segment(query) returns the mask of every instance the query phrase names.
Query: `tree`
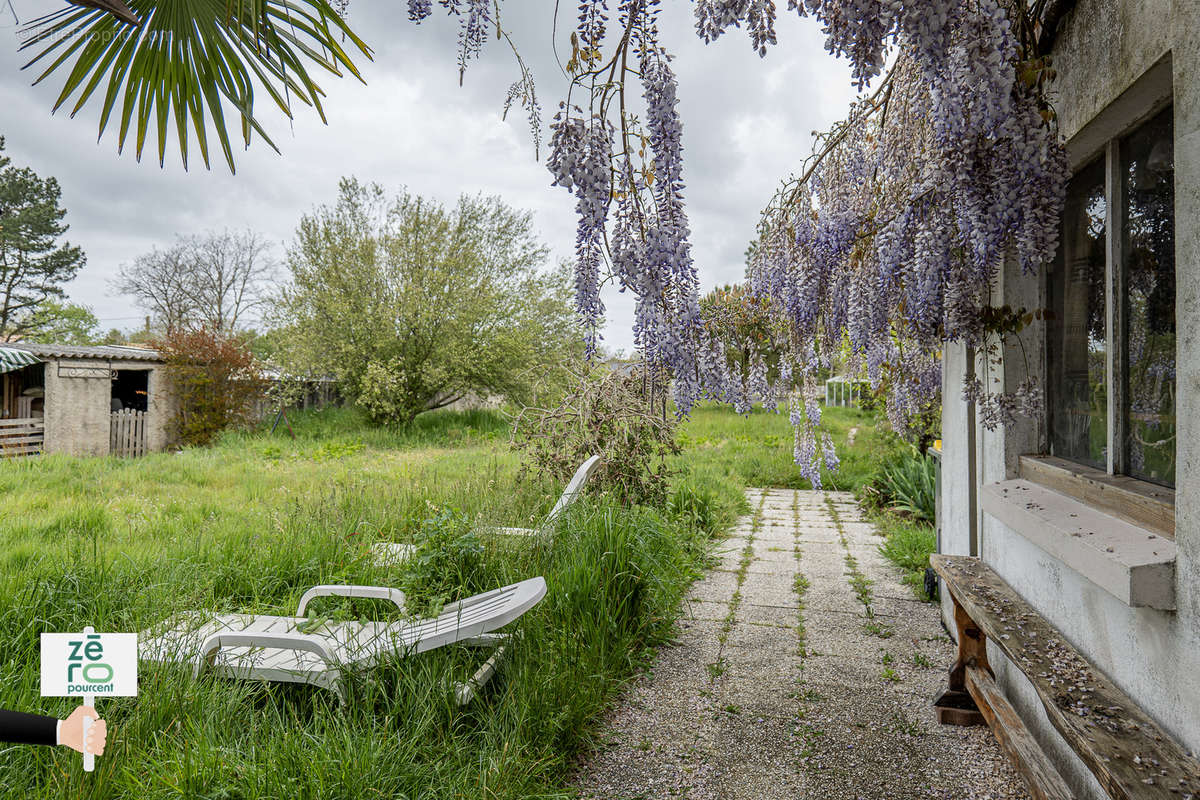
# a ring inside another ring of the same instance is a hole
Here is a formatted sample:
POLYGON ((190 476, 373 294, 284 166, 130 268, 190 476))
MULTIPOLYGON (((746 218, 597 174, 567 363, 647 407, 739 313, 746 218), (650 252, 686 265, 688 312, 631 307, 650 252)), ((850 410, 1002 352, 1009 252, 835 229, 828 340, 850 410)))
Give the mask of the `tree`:
POLYGON ((718 369, 722 372, 718 387, 710 388, 711 395, 731 404, 738 413, 748 413, 754 402, 761 402, 765 408, 776 410, 792 389, 790 366, 786 361, 787 333, 770 299, 753 293, 743 283, 716 288, 700 299, 700 313, 705 336, 719 358, 718 369))
POLYGON ((3 139, 0 137, 0 341, 24 338, 34 326, 49 321, 46 313, 36 314, 48 300, 64 297, 64 285, 73 279, 85 262, 85 256, 79 248, 60 241, 69 228, 63 221, 66 211, 60 206, 61 190, 55 178, 41 178, 30 169, 14 167, 3 153, 3 139))
POLYGON ((200 236, 177 237, 176 242, 166 250, 153 249, 120 269, 114 288, 134 298, 142 308, 152 313, 160 327, 169 332, 186 327, 203 327, 214 331, 235 332, 245 321, 246 315, 262 306, 267 286, 276 276, 276 264, 269 254, 270 246, 258 233, 248 230, 209 232, 200 236))
POLYGON ((265 299, 265 291, 276 275, 276 263, 270 256, 271 245, 259 234, 248 229, 242 231, 211 233, 189 239, 193 268, 192 279, 190 283, 197 314, 202 324, 210 329, 230 332, 239 330, 247 314, 260 308, 265 299))
POLYGON ((715 288, 700 299, 702 321, 708 336, 722 344, 729 360, 748 370, 754 357, 766 361, 772 369, 777 367, 786 346, 786 333, 770 300, 754 294, 742 283, 715 288))
POLYGON ((99 337, 98 344, 109 345, 121 345, 129 342, 129 335, 125 332, 118 328, 113 327, 99 337))
POLYGON ((23 339, 30 341, 71 345, 93 345, 99 343, 103 337, 100 331, 98 320, 90 307, 72 303, 62 303, 55 300, 47 300, 36 309, 31 316, 30 326, 23 335, 23 339))
POLYGON ((156 248, 135 258, 132 264, 121 266, 111 288, 133 298, 138 306, 152 314, 157 326, 169 335, 184 328, 195 316, 195 305, 188 287, 190 269, 185 244, 178 240, 174 245, 164 250, 156 248))
POLYGON ((405 192, 389 200, 380 186, 343 178, 335 205, 321 207, 302 218, 287 260, 293 283, 281 293, 276 322, 283 326, 284 358, 294 372, 334 376, 344 393, 378 421, 406 423, 425 411, 445 406, 469 394, 519 399, 528 389, 524 374, 580 349, 565 271, 542 272, 547 250, 533 235, 531 214, 508 207, 497 198, 461 197, 453 209, 405 192))
POLYGON ((192 329, 178 329, 153 341, 151 346, 163 356, 167 376, 177 399, 171 423, 172 434, 181 443, 191 445, 207 445, 224 429, 251 421, 256 403, 264 395, 265 383, 257 367, 257 363, 250 351, 240 339, 227 332, 200 327, 192 329))

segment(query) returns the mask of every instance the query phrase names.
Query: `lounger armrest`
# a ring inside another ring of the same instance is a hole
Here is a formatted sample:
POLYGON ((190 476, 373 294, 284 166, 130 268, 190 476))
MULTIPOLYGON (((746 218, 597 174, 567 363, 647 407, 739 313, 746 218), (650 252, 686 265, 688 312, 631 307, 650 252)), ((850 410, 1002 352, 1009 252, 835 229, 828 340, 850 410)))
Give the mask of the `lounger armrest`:
POLYGON ((336 662, 333 652, 318 639, 301 635, 278 632, 225 632, 213 633, 205 639, 196 658, 193 674, 198 677, 204 667, 221 648, 240 646, 298 650, 312 652, 333 667, 336 662))
POLYGON ((406 598, 404 593, 397 589, 387 587, 352 585, 318 585, 306 591, 299 603, 296 616, 302 617, 306 616, 307 606, 315 598, 325 596, 340 596, 354 598, 364 598, 388 600, 394 603, 399 610, 404 613, 406 598))

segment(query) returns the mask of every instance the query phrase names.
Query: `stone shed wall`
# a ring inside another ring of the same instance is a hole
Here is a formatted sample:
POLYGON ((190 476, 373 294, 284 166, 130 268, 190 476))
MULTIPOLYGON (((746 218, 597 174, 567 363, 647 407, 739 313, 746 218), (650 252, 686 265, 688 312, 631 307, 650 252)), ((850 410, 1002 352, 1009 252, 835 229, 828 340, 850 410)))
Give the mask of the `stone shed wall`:
POLYGON ((88 358, 72 359, 47 359, 45 378, 45 452, 85 456, 109 455, 112 384, 112 370, 148 370, 147 447, 151 452, 166 449, 169 443, 168 425, 175 401, 161 364, 137 360, 111 360, 88 358))

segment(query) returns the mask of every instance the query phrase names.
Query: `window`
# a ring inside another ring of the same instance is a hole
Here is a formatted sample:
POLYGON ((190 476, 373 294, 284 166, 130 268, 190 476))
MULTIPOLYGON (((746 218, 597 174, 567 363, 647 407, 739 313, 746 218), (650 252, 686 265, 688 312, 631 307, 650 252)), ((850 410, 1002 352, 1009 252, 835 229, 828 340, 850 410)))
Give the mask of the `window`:
POLYGON ((1049 450, 1052 455, 1119 474, 1172 487, 1175 481, 1175 306, 1173 120, 1171 108, 1161 112, 1123 138, 1110 142, 1102 156, 1078 171, 1068 185, 1059 251, 1048 273, 1047 382, 1049 450))
POLYGON ((116 370, 112 381, 111 398, 111 411, 127 410, 146 411, 148 404, 149 370, 116 370))
POLYGON ((1120 471, 1142 479, 1173 485, 1175 478, 1175 393, 1176 375, 1174 197, 1173 164, 1173 118, 1169 109, 1124 139, 1119 146, 1123 190, 1122 269, 1119 295, 1126 303, 1122 317, 1126 346, 1122 349, 1126 374, 1123 433, 1125 438, 1120 471))
POLYGON ((1050 454, 1106 469, 1107 429, 1107 368, 1105 291, 1107 195, 1105 189, 1105 163, 1103 158, 1080 171, 1068 185, 1058 254, 1051 268, 1047 285, 1048 308, 1052 311, 1047 327, 1048 349, 1047 353, 1050 454))

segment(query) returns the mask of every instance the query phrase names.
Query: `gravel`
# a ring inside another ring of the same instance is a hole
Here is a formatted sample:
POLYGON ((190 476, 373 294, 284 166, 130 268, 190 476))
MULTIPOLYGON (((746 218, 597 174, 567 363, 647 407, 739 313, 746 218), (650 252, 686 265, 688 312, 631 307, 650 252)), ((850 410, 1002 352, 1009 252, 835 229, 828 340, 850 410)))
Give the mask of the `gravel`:
POLYGON ((608 717, 603 747, 585 761, 575 778, 580 797, 607 800, 678 798, 722 800, 929 798, 996 800, 1029 796, 987 729, 938 726, 929 701, 942 686, 955 650, 940 625, 937 606, 916 601, 896 570, 878 551, 879 538, 846 493, 749 489, 748 498, 756 513, 739 520, 736 537, 719 546, 719 566, 692 588, 674 644, 662 650, 652 670, 635 681, 608 717), (854 570, 871 581, 869 610, 849 583, 854 570), (737 591, 742 595, 732 626, 723 623, 737 591), (751 540, 754 558, 746 569, 740 569, 741 551, 751 540), (803 597, 795 591, 798 573, 809 581, 803 597))

